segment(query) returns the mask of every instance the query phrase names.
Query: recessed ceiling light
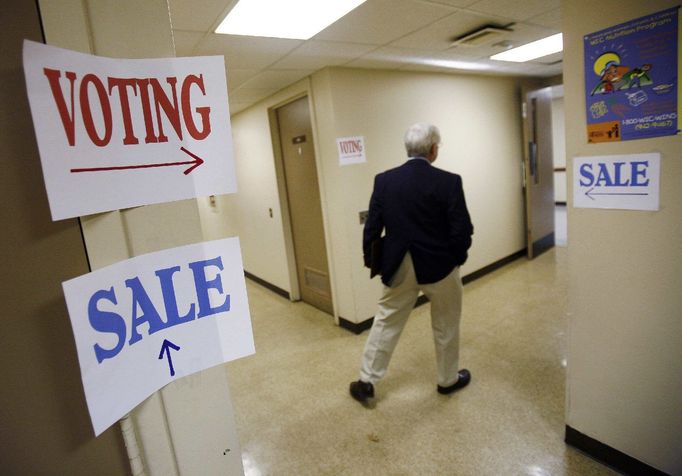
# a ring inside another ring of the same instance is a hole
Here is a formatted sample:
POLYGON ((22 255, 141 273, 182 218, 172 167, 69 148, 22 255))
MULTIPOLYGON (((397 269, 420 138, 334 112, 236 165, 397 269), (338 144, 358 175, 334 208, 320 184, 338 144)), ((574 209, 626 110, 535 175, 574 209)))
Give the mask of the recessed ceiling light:
POLYGON ((216 29, 216 33, 252 36, 307 40, 351 11, 367 0, 240 0, 216 29))
POLYGON ((563 45, 562 34, 560 33, 543 39, 535 41, 519 47, 508 50, 490 57, 490 59, 495 60, 515 62, 525 62, 537 58, 559 52, 563 50, 563 45))

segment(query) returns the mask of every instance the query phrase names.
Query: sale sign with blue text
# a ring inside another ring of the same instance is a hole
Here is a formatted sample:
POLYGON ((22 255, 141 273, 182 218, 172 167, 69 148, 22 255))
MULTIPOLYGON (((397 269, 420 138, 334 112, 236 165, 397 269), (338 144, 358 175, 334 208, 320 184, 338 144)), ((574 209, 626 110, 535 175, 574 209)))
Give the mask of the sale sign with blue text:
POLYGON ((97 436, 153 393, 174 380, 255 352, 239 242, 238 238, 229 238, 151 253, 118 263, 62 283, 75 338, 85 394, 95 433, 97 436))
POLYGON ((224 60, 223 56, 155 59, 116 59, 89 55, 25 40, 23 58, 26 84, 51 212, 54 220, 143 205, 211 195, 234 193, 236 189, 232 152, 231 131, 224 60))
POLYGON ((659 211, 661 157, 659 153, 640 154, 585 157, 575 157, 573 161, 573 207, 578 208, 598 208, 659 211))

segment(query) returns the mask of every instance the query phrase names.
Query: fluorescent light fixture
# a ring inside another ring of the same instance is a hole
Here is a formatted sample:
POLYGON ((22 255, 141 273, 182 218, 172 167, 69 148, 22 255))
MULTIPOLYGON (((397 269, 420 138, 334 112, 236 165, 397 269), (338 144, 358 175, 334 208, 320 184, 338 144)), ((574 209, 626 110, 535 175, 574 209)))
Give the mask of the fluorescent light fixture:
POLYGON ((216 29, 215 33, 278 38, 307 40, 351 11, 367 0, 240 0, 216 29))
POLYGON ((563 43, 562 34, 560 33, 546 38, 529 43, 516 48, 511 49, 495 55, 491 56, 490 59, 495 60, 515 62, 524 62, 559 52, 563 50, 563 43))

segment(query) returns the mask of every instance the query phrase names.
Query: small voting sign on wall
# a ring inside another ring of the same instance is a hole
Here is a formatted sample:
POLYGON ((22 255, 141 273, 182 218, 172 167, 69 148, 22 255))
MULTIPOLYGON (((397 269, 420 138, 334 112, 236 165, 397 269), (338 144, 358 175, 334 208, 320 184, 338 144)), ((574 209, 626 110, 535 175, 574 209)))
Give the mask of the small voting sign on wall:
POLYGON ((364 137, 360 136, 340 138, 337 139, 337 144, 339 159, 339 164, 342 166, 366 162, 364 137))

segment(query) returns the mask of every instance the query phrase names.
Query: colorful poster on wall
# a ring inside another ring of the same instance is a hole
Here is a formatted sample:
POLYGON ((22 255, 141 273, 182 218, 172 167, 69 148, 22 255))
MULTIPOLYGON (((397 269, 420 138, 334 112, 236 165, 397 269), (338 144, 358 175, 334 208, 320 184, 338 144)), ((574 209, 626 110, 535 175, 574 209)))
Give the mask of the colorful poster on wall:
POLYGON ((585 86, 588 143, 607 142, 647 138, 678 134, 678 6, 603 30, 584 36, 585 86))

